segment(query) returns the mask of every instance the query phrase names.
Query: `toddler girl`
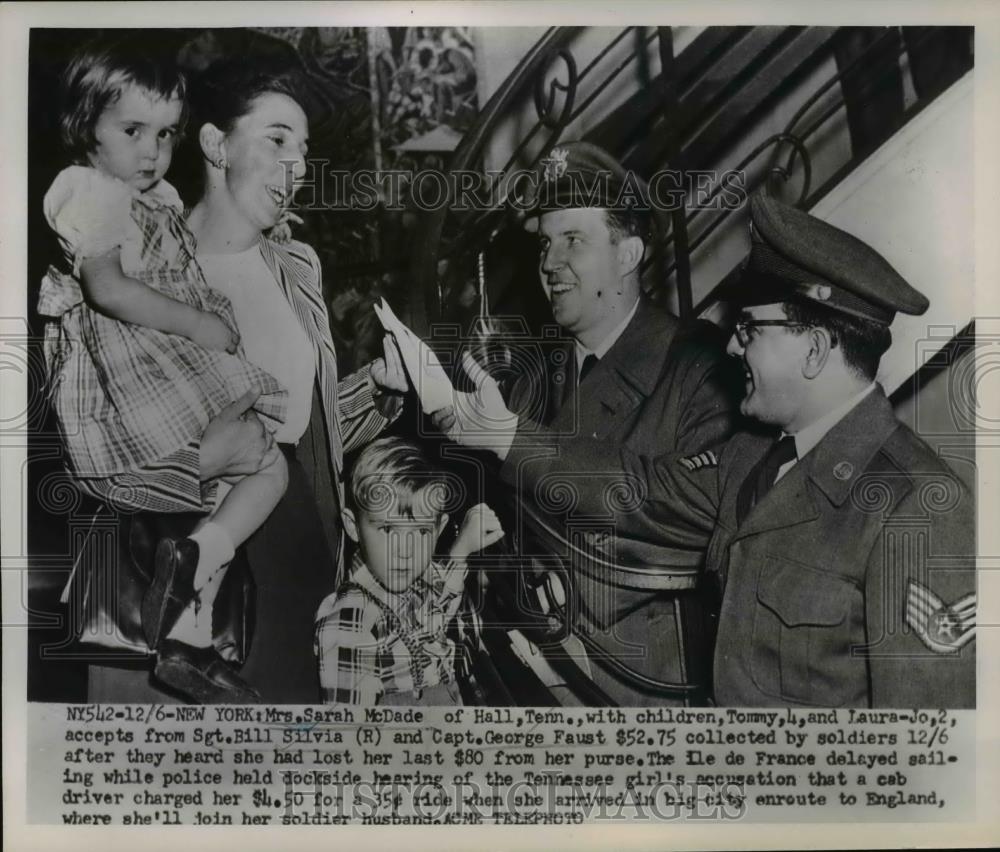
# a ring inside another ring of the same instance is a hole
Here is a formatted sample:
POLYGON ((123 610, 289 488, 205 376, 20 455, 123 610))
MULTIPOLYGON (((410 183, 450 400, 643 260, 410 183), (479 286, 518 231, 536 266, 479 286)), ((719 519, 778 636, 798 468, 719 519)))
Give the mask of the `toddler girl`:
MULTIPOLYGON (((65 72, 60 131, 73 163, 58 175, 43 200, 46 219, 59 237, 71 275, 50 267, 42 285, 38 312, 53 319, 46 327, 46 355, 51 393, 72 472, 83 491, 108 496, 107 481, 126 472, 137 485, 129 494, 118 488, 113 501, 125 509, 191 510, 191 503, 143 488, 142 474, 200 438, 210 420, 228 405, 252 403, 264 422, 272 427, 283 420, 286 394, 273 377, 239 357, 239 337, 229 301, 207 286, 195 259, 195 244, 183 220, 181 198, 165 179, 185 114, 185 82, 176 67, 130 50, 127 40, 93 42, 76 55, 65 72)), ((141 609, 149 647, 158 651, 156 676, 199 702, 253 702, 256 694, 224 663, 212 645, 211 605, 233 552, 270 514, 286 488, 287 468, 279 449, 272 444, 259 470, 216 491, 213 511, 187 540, 162 540, 156 552, 156 575, 141 609)))

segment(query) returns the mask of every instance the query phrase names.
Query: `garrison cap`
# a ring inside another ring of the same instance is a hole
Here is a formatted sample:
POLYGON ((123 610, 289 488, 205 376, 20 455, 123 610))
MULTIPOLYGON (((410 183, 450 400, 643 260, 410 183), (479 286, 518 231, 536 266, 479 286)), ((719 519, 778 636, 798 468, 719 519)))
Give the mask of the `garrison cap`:
POLYGON ((526 227, 533 230, 537 225, 535 217, 552 210, 576 208, 600 208, 620 212, 634 212, 642 218, 644 231, 650 214, 648 188, 644 180, 634 171, 625 169, 614 157, 596 145, 581 141, 567 141, 559 144, 536 166, 519 206, 527 215, 526 227))
POLYGON ((925 296, 916 290, 877 252, 858 238, 809 214, 762 194, 756 194, 750 199, 751 251, 739 283, 728 290, 735 301, 745 305, 778 302, 792 298, 809 300, 834 310, 886 326, 891 323, 897 311, 914 315, 924 314, 929 304, 925 296))

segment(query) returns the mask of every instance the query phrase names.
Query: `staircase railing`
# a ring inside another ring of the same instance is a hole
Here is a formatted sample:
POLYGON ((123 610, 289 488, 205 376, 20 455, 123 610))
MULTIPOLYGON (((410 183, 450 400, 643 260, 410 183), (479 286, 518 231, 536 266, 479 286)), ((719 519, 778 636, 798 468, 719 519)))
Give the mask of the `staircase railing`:
MULTIPOLYGON (((848 103, 841 84, 863 75, 871 91, 901 73, 900 58, 936 38, 944 28, 929 27, 906 42, 890 27, 808 93, 782 132, 764 135, 748 154, 727 164, 727 154, 784 100, 798 91, 815 71, 834 57, 838 28, 819 27, 717 27, 704 30, 676 56, 672 28, 627 27, 614 33, 585 65, 573 53, 584 28, 566 27, 549 29, 525 55, 481 111, 478 121, 453 154, 452 172, 476 168, 497 131, 513 109, 532 100, 536 117, 515 145, 501 171, 535 166, 594 105, 610 85, 629 69, 638 75, 634 93, 605 115, 597 117, 584 137, 615 154, 625 165, 646 177, 661 169, 672 169, 686 181, 698 170, 735 171, 750 176, 744 188, 749 193, 763 184, 799 184, 795 204, 807 209, 850 173, 883 138, 852 146, 850 155, 816 187, 810 145, 843 118, 848 103), (648 54, 656 46, 661 70, 653 76, 648 54)), ((424 331, 443 315, 438 284, 438 261, 447 258, 475 266, 475 255, 485 250, 494 234, 507 225, 508 213, 501 204, 483 210, 457 211, 446 203, 421 215, 411 268, 419 295, 410 306, 413 325, 424 331)), ((663 213, 658 235, 644 263, 644 287, 658 298, 673 289, 681 316, 696 314, 709 298, 692 292, 692 271, 699 251, 737 210, 711 208, 723 188, 717 184, 696 208, 685 199, 663 213)), ((921 94, 882 129, 886 138, 925 107, 938 92, 921 94)))

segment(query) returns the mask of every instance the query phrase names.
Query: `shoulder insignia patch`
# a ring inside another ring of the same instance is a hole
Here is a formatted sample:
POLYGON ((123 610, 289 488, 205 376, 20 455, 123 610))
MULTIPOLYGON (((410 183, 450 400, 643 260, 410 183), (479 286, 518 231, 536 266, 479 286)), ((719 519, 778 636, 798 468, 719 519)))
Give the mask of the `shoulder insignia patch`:
POLYGON ((932 591, 912 579, 908 586, 905 618, 907 623, 931 651, 943 654, 953 654, 975 637, 976 594, 972 593, 950 604, 946 604, 932 591))
POLYGON ((690 471, 694 471, 703 468, 713 468, 718 467, 718 460, 716 454, 712 451, 705 451, 695 455, 680 458, 678 461, 690 471))

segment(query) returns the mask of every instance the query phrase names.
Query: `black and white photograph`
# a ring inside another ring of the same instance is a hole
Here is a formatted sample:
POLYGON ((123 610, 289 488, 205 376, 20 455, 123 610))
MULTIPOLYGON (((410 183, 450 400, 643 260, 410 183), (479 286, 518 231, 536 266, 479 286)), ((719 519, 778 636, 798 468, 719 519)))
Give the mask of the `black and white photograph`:
POLYGON ((261 826, 260 843, 282 842, 277 826, 452 824, 533 826, 516 843, 574 845, 617 843, 624 824, 661 848, 664 830, 711 823, 720 834, 683 835, 686 849, 801 842, 789 836, 721 834, 776 823, 814 823, 813 845, 894 846, 890 823, 907 823, 909 843, 988 845, 999 840, 987 785, 996 776, 995 663, 984 644, 996 619, 990 473, 997 418, 989 368, 1000 333, 983 275, 998 272, 995 222, 998 166, 986 133, 997 61, 996 17, 972 3, 956 15, 862 15, 857 3, 816 24, 787 5, 712 7, 632 5, 618 21, 606 9, 585 26, 565 6, 509 4, 406 10, 398 4, 290 4, 288 18, 250 3, 171 16, 169 5, 80 5, 78 14, 3 16, 23 87, 5 185, 4 271, 21 275, 3 304, 4 714, 20 713, 18 826, 261 826))

